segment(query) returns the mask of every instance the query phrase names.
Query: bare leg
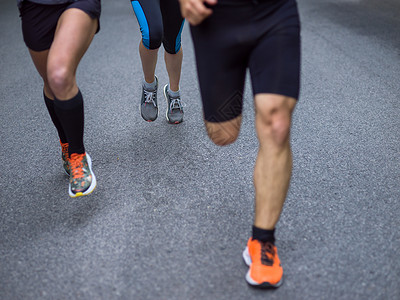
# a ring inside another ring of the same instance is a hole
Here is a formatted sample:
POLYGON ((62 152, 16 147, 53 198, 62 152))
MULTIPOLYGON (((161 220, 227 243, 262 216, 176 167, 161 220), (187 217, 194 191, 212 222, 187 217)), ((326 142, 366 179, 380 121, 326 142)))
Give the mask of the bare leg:
MULTIPOLYGON (((257 227, 263 229, 273 229, 278 221, 281 213, 288 189, 291 175, 292 163, 292 157, 289 140, 291 116, 296 103, 295 99, 273 94, 258 94, 255 96, 256 118, 256 129, 259 141, 259 150, 254 171, 254 182, 256 193, 255 217, 254 224, 257 227)), ((205 121, 206 128, 209 136, 215 144, 223 146, 234 142, 239 134, 241 120, 241 116, 225 122, 216 123, 205 121)))
POLYGON ((291 176, 292 164, 292 157, 289 138, 290 132, 291 115, 296 103, 295 99, 273 94, 258 94, 255 96, 256 118, 256 129, 260 145, 254 172, 254 183, 256 192, 255 215, 254 225, 259 228, 270 230, 274 228, 279 219, 287 193, 291 176))
POLYGON ((50 99, 54 100, 54 95, 49 86, 47 78, 47 62, 49 50, 39 51, 41 52, 34 51, 30 49, 29 50, 30 54, 34 64, 38 72, 42 78, 44 83, 44 92, 46 96, 50 99))
POLYGON ((140 42, 139 47, 139 51, 141 59, 143 72, 144 74, 144 78, 147 83, 151 83, 154 81, 155 75, 155 70, 157 62, 158 53, 158 49, 151 50, 146 48, 143 44, 144 43, 140 42))
POLYGON ((171 54, 165 51, 165 55, 164 56, 166 67, 169 77, 169 86, 170 90, 174 91, 178 91, 179 89, 179 85, 181 72, 182 58, 183 60, 182 46, 181 49, 175 54, 171 54))
POLYGON ((47 78, 47 62, 48 54, 49 50, 46 50, 38 52, 29 49, 32 59, 35 65, 37 70, 41 76, 43 80, 44 84, 43 90, 45 95, 44 100, 46 107, 49 113, 51 119, 58 132, 59 137, 62 144, 63 150, 63 157, 67 157, 65 153, 68 151, 68 147, 66 146, 67 140, 65 133, 58 117, 55 112, 54 105, 54 95, 49 86, 47 78))
POLYGON ((78 93, 78 89, 75 76, 78 65, 81 59, 88 48, 93 38, 97 28, 97 19, 93 19, 81 10, 72 8, 65 11, 61 16, 58 23, 53 43, 48 54, 47 67, 47 76, 49 85, 54 95, 60 100, 67 100, 72 98, 78 93))
POLYGON ((237 138, 239 134, 242 117, 241 115, 231 120, 222 122, 211 122, 205 121, 206 129, 209 137, 216 145, 223 146, 233 143, 237 138))

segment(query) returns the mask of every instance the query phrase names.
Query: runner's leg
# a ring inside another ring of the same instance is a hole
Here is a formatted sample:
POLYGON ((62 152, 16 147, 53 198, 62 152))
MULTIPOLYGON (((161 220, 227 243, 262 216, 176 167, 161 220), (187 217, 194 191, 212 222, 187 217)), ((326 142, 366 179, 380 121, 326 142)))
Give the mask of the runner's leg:
POLYGON ((179 85, 181 73, 181 69, 183 57, 182 49, 180 49, 177 53, 173 54, 171 54, 166 51, 165 50, 164 56, 166 67, 168 73, 169 79, 169 87, 171 91, 178 91, 179 89, 179 85))
POLYGON ((274 229, 279 219, 286 196, 290 180, 292 165, 292 157, 289 139, 289 135, 291 119, 291 115, 296 103, 296 99, 273 94, 256 94, 255 99, 256 118, 255 118, 256 130, 259 142, 259 149, 255 166, 254 175, 254 182, 256 195, 255 216, 254 225, 259 228, 270 230, 274 229))
POLYGON ((153 83, 155 79, 155 71, 158 54, 158 50, 162 43, 163 31, 162 18, 159 1, 155 0, 133 0, 131 2, 134 12, 139 24, 142 35, 142 39, 139 45, 139 50, 145 82, 149 83, 153 83))
POLYGON ((131 3, 141 31, 142 37, 139 47, 139 52, 141 60, 144 77, 142 84, 142 93, 140 103, 140 109, 142 118, 146 121, 150 122, 155 120, 158 116, 158 102, 157 98, 158 86, 158 80, 155 74, 159 47, 161 46, 163 33, 162 17, 160 9, 160 5, 158 0, 133 0, 131 3))
POLYGON ((51 89, 58 100, 67 100, 77 95, 78 89, 75 76, 78 65, 81 59, 88 48, 93 38, 98 26, 98 20, 91 18, 88 14, 81 10, 76 8, 72 8, 66 10, 61 16, 58 22, 55 36, 48 55, 47 70, 48 81, 51 89))
POLYGON ((47 73, 49 85, 55 96, 55 111, 61 123, 68 140, 69 148, 69 159, 70 173, 69 196, 74 197, 90 194, 96 186, 96 179, 91 167, 91 161, 90 156, 86 154, 83 141, 84 129, 84 111, 82 95, 76 83, 76 70, 81 59, 88 48, 95 34, 98 27, 98 19, 92 17, 87 13, 80 9, 76 8, 69 8, 63 12, 58 21, 54 39, 49 51, 47 67, 47 73))
MULTIPOLYGON (((36 68, 38 72, 42 78, 44 83, 43 91, 44 95, 44 100, 50 116, 55 127, 56 127, 61 143, 63 144, 67 143, 67 139, 61 124, 55 112, 54 105, 54 95, 49 86, 47 78, 47 62, 48 54, 49 50, 39 51, 34 51, 29 49, 30 54, 36 68)), ((64 148, 64 156, 67 152, 64 148)))
POLYGON ((163 42, 165 50, 165 54, 164 57, 167 70, 169 77, 169 87, 171 91, 178 91, 181 72, 182 59, 183 57, 181 46, 181 34, 184 24, 184 19, 182 18, 178 1, 174 0, 165 0, 160 2, 160 7, 162 15, 164 33, 163 42))
POLYGON ((144 80, 148 83, 153 83, 155 79, 155 72, 157 61, 159 48, 155 49, 148 49, 144 46, 142 40, 139 45, 139 50, 142 66, 144 76, 144 80))

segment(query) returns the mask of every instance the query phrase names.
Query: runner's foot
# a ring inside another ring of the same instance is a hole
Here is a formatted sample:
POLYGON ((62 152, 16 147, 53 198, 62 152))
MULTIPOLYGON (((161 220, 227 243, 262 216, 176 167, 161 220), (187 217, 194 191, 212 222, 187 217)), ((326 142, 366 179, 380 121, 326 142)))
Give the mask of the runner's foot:
POLYGON ((276 246, 269 242, 263 242, 250 238, 248 241, 247 246, 243 253, 243 258, 245 262, 249 267, 249 270, 246 275, 246 280, 248 284, 254 287, 265 288, 277 288, 282 284, 283 280, 282 281, 283 270, 280 263, 276 246))
POLYGON ((150 122, 156 120, 158 115, 157 93, 158 85, 158 79, 156 75, 155 78, 155 82, 156 80, 155 89, 153 90, 149 90, 142 86, 142 95, 140 107, 141 113, 142 118, 147 121, 150 122))
POLYGON ((183 120, 183 116, 184 114, 182 105, 181 100, 179 95, 176 97, 171 97, 169 93, 168 92, 168 84, 164 86, 164 96, 167 102, 167 106, 166 115, 167 121, 172 124, 177 124, 182 122, 183 120))
POLYGON ((80 196, 88 195, 95 189, 96 185, 96 179, 91 167, 92 163, 89 155, 85 153, 83 154, 79 154, 73 153, 69 159, 69 163, 71 175, 70 176, 69 191, 69 195, 74 198, 80 196))

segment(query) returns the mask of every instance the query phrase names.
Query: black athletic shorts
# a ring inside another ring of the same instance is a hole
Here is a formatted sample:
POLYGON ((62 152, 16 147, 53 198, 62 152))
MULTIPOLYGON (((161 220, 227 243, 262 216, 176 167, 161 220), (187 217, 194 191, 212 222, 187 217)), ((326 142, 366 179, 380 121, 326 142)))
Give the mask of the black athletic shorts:
MULTIPOLYGON (((77 1, 63 4, 49 5, 39 4, 27 1, 23 2, 20 8, 20 15, 22 23, 22 29, 24 41, 28 48, 35 51, 41 51, 49 49, 53 41, 55 32, 59 18, 64 11, 71 8, 76 8, 81 10, 88 14, 91 18, 100 20, 101 6, 100 0, 79 0, 77 1)), ((100 30, 100 22, 98 26, 96 33, 100 30)))
POLYGON ((299 95, 300 67, 300 26, 296 0, 280 0, 228 1, 224 0, 212 7, 213 13, 198 26, 191 26, 191 32, 194 45, 200 89, 205 120, 212 122, 222 122, 235 118, 242 113, 242 99, 247 67, 250 70, 253 94, 270 93, 292 97, 297 99, 299 95))
POLYGON ((175 54, 181 49, 181 34, 184 24, 184 20, 181 15, 179 4, 178 0, 130 0, 139 24, 142 35, 142 41, 144 46, 148 49, 158 49, 163 44, 165 51, 171 54, 175 54))

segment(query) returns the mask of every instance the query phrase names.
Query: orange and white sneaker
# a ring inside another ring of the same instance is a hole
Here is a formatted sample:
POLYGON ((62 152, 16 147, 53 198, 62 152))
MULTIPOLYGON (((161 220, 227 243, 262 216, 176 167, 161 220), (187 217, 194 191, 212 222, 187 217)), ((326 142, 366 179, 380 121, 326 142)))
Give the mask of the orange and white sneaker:
POLYGON ((62 156, 63 167, 65 172, 69 177, 70 173, 69 162, 68 163, 69 157, 68 149, 69 145, 68 143, 62 143, 60 139, 60 143, 62 151, 61 158, 62 156))
POLYGON ((95 188, 97 183, 96 178, 93 172, 91 167, 92 163, 90 156, 86 153, 82 154, 72 153, 69 159, 70 172, 69 195, 73 198, 90 194, 95 188))
POLYGON ((247 246, 243 253, 243 258, 246 264, 249 266, 249 270, 246 275, 246 280, 248 284, 254 287, 265 288, 277 288, 283 283, 282 277, 283 273, 276 246, 269 242, 263 242, 250 238, 248 241, 247 246))

